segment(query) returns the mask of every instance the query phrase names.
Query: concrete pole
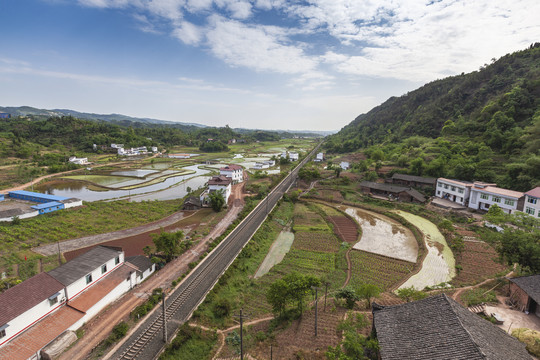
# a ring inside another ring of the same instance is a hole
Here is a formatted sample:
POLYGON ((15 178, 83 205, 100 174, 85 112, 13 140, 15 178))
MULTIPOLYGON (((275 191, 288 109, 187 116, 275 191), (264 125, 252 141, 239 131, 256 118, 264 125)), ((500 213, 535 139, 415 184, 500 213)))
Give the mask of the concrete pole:
POLYGON ((167 331, 166 316, 166 309, 165 296, 165 292, 163 292, 162 295, 163 303, 162 301, 163 325, 163 339, 166 344, 168 341, 167 331))

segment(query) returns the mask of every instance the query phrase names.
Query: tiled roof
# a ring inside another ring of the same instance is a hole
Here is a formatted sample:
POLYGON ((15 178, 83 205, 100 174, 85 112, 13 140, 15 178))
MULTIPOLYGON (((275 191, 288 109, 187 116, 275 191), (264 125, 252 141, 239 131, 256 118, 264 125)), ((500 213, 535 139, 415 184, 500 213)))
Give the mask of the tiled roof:
POLYGON ((395 185, 392 185, 367 181, 363 181, 359 184, 361 187, 365 187, 382 191, 386 191, 390 192, 395 193, 403 192, 409 190, 409 188, 395 185))
POLYGON ((420 183, 430 184, 434 185, 435 184, 437 179, 428 177, 415 176, 411 175, 397 173, 393 173, 392 179, 395 179, 407 181, 412 181, 420 183))
POLYGON ((516 198, 518 199, 524 196, 525 195, 521 192, 510 190, 500 188, 492 186, 488 186, 482 189, 480 188, 474 188, 474 190, 482 191, 487 192, 494 194, 503 196, 516 198))
POLYGON ((473 184, 473 183, 465 181, 456 180, 443 178, 438 178, 437 180, 458 185, 467 187, 471 187, 473 184))
POLYGON ((48 272, 48 274, 56 279, 66 286, 67 286, 73 283, 110 260, 121 254, 121 250, 116 250, 110 247, 98 246, 94 248, 61 266, 48 272))
POLYGON ((224 176, 220 175, 222 176, 215 176, 211 178, 208 182, 208 185, 229 185, 232 181, 232 179, 228 177, 224 176))
POLYGON ((220 168, 220 170, 227 171, 243 170, 242 166, 238 165, 237 165, 231 164, 233 165, 229 165, 222 168, 220 168))
POLYGON ((15 318, 65 288, 61 283, 46 273, 41 273, 7 290, 0 294, 0 326, 4 325, 15 318))
POLYGON ((374 304, 374 323, 380 347, 381 360, 441 360, 445 359, 460 360, 531 360, 530 356, 525 349, 525 345, 508 335, 502 330, 463 307, 445 295, 441 294, 422 300, 396 306, 382 307, 374 304))
POLYGON ((540 275, 533 275, 529 276, 526 276, 514 278, 509 278, 509 280, 519 286, 523 290, 536 302, 540 304, 540 275))
POLYGON ((525 195, 528 195, 533 197, 540 198, 540 187, 537 187, 525 193, 525 195))
POLYGON ((72 308, 68 306, 62 306, 61 308, 43 319, 15 338, 0 348, 0 359, 19 360, 27 360, 33 356, 41 349, 55 339, 84 316, 84 313, 72 308))
POLYGON ((414 189, 410 189, 405 192, 415 199, 420 202, 425 202, 426 200, 425 196, 416 190, 414 189))
POLYGON ((150 268, 151 268, 152 264, 151 260, 147 257, 142 255, 137 255, 139 256, 134 256, 128 257, 124 260, 128 263, 132 265, 138 269, 139 271, 143 272, 150 268))

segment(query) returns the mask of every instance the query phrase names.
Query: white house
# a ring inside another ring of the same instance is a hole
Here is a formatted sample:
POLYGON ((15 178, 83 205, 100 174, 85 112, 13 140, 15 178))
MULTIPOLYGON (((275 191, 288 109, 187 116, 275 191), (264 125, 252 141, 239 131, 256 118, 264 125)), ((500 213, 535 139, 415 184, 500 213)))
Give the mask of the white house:
POLYGON ((151 150, 153 153, 157 153, 158 152, 158 148, 154 146, 152 148, 151 146, 151 150))
POLYGON ((322 152, 317 154, 315 159, 313 160, 316 162, 322 162, 324 159, 324 155, 322 152))
POLYGON ((211 178, 208 182, 208 189, 201 194, 200 199, 203 206, 208 206, 210 202, 209 203, 208 195, 215 191, 222 191, 226 204, 227 203, 232 190, 232 178, 221 175, 219 176, 215 176, 211 178))
POLYGON ((40 359, 40 350, 67 330, 76 330, 106 306, 141 282, 156 269, 148 259, 144 260, 137 256, 129 262, 124 262, 124 252, 119 248, 99 246, 47 273, 41 273, 0 294, 1 309, 0 314, 0 359, 40 359))
POLYGON ((228 165, 228 166, 221 168, 220 169, 220 175, 223 176, 228 177, 232 179, 232 183, 235 184, 243 181, 243 170, 242 166, 238 165, 228 165))
POLYGON ((252 168, 254 170, 258 170, 267 169, 271 166, 270 165, 264 162, 257 162, 252 168))
POLYGON ((270 167, 275 166, 276 162, 275 160, 266 160, 261 162, 264 164, 266 164, 270 167))
POLYGON ((437 180, 435 196, 467 207, 470 195, 470 190, 473 184, 471 182, 455 180, 443 178, 438 178, 437 180))
POLYGON ((298 161, 299 159, 299 154, 296 152, 289 152, 289 160, 292 161, 298 161))
POLYGON ((523 211, 528 214, 536 217, 540 218, 540 187, 537 187, 525 193, 525 199, 523 211))
POLYGON ((342 170, 346 170, 350 168, 350 166, 349 162, 343 161, 340 164, 340 168, 341 166, 342 170))
POLYGON ((512 214, 516 211, 523 209, 524 201, 524 194, 521 192, 499 188, 491 184, 479 182, 475 182, 471 188, 469 203, 469 208, 487 211, 491 205, 496 204, 506 213, 512 214))
POLYGON ((72 156, 69 158, 69 162, 80 165, 83 165, 88 164, 88 159, 86 158, 77 158, 76 156, 72 156))

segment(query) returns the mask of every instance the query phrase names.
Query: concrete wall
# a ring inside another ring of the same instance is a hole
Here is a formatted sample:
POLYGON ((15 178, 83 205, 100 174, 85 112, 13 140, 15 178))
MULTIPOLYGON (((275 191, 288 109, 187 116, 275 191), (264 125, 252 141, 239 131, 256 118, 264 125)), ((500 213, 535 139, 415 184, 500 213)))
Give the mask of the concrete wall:
POLYGON ((535 217, 540 218, 540 199, 527 195, 526 194, 524 203, 523 212, 527 213, 532 216, 535 217), (532 203, 536 200, 536 204, 532 203), (527 212, 527 208, 529 208, 529 212, 527 212))
POLYGON ((92 276, 92 282, 86 284, 86 275, 81 278, 67 287, 67 290, 69 299, 72 299, 91 286, 115 269, 123 264, 124 260, 124 255, 123 253, 118 256, 120 256, 120 260, 119 264, 115 264, 115 260, 114 258, 106 262, 107 267, 107 271, 102 274, 101 269, 101 265, 95 269, 91 272, 92 276))
POLYGON ((518 210, 519 199, 508 197, 502 195, 494 194, 482 191, 475 189, 471 189, 471 193, 469 203, 469 208, 479 210, 483 210, 487 211, 491 205, 496 204, 506 213, 511 214, 518 210), (514 202, 512 205, 506 204, 506 200, 514 202), (487 196, 487 199, 483 199, 481 195, 487 196), (495 199, 501 199, 498 203, 495 199))
POLYGON ((82 206, 83 204, 82 200, 79 200, 75 202, 66 203, 64 204, 64 208, 66 209, 74 207, 82 206))
POLYGON ((226 186, 216 185, 209 185, 209 190, 214 190, 218 191, 220 190, 224 190, 224 195, 225 201, 227 204, 230 194, 231 194, 231 190, 232 188, 230 184, 225 187, 226 186))
POLYGON ((466 186, 453 183, 447 182, 441 179, 437 179, 437 185, 435 191, 435 196, 441 198, 457 203, 461 205, 465 205, 469 199, 470 195, 470 188, 466 186))
POLYGON ((0 340, 0 346, 4 345, 15 336, 40 320, 44 317, 53 312, 63 305, 65 301, 65 293, 61 290, 56 303, 51 305, 48 299, 46 299, 9 322, 9 326, 5 330, 7 336, 0 340))

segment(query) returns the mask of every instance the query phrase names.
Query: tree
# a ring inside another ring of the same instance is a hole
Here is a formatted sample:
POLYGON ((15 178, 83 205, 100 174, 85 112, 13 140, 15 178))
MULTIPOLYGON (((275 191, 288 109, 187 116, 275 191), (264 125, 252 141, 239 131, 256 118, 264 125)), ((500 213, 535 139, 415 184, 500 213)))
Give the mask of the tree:
POLYGON ((365 283, 367 284, 362 284, 357 287, 356 292, 356 293, 360 299, 365 299, 367 302, 367 308, 371 308, 371 302, 372 298, 381 296, 380 295, 380 291, 381 292, 380 288, 375 285, 365 283))
POLYGON ((423 159, 421 158, 417 158, 412 161, 411 160, 410 172, 411 174, 421 176, 423 173, 426 166, 423 159))
POLYGON ((407 302, 420 300, 426 297, 427 296, 424 292, 417 290, 412 286, 411 287, 399 289, 397 292, 398 297, 407 302))
POLYGON ((492 204, 494 205, 491 205, 488 211, 484 216, 485 219, 491 223, 496 224, 501 224, 507 221, 507 216, 504 212, 497 204, 492 204))
POLYGON ((273 283, 271 284, 266 297, 268 302, 272 307, 273 312, 281 315, 284 313, 288 299, 288 286, 286 282, 282 279, 278 279, 273 283))
POLYGON ((337 292, 335 297, 339 299, 345 299, 346 303, 346 307, 349 309, 353 308, 356 301, 360 299, 356 293, 355 290, 350 287, 346 287, 342 289, 341 289, 337 292))
POLYGON ((340 176, 340 174, 342 170, 342 168, 338 166, 339 167, 336 167, 334 171, 335 171, 336 177, 339 178, 340 176))
POLYGON ((272 283, 266 297, 268 302, 272 307, 274 313, 285 314, 287 303, 296 303, 297 309, 299 313, 303 313, 303 307, 306 295, 312 292, 312 286, 320 286, 321 280, 311 275, 304 275, 296 272, 292 272, 281 279, 279 279, 272 283))
POLYGON ((221 210, 225 204, 225 199, 223 195, 223 190, 218 190, 220 191, 214 191, 209 193, 208 198, 209 196, 211 206, 214 211, 217 212, 221 211, 221 210))
POLYGON ((159 234, 151 234, 156 250, 156 252, 161 253, 165 256, 167 263, 171 260, 176 256, 181 254, 191 246, 191 241, 188 240, 182 241, 184 235, 181 230, 174 232, 164 232, 163 228, 159 234))

